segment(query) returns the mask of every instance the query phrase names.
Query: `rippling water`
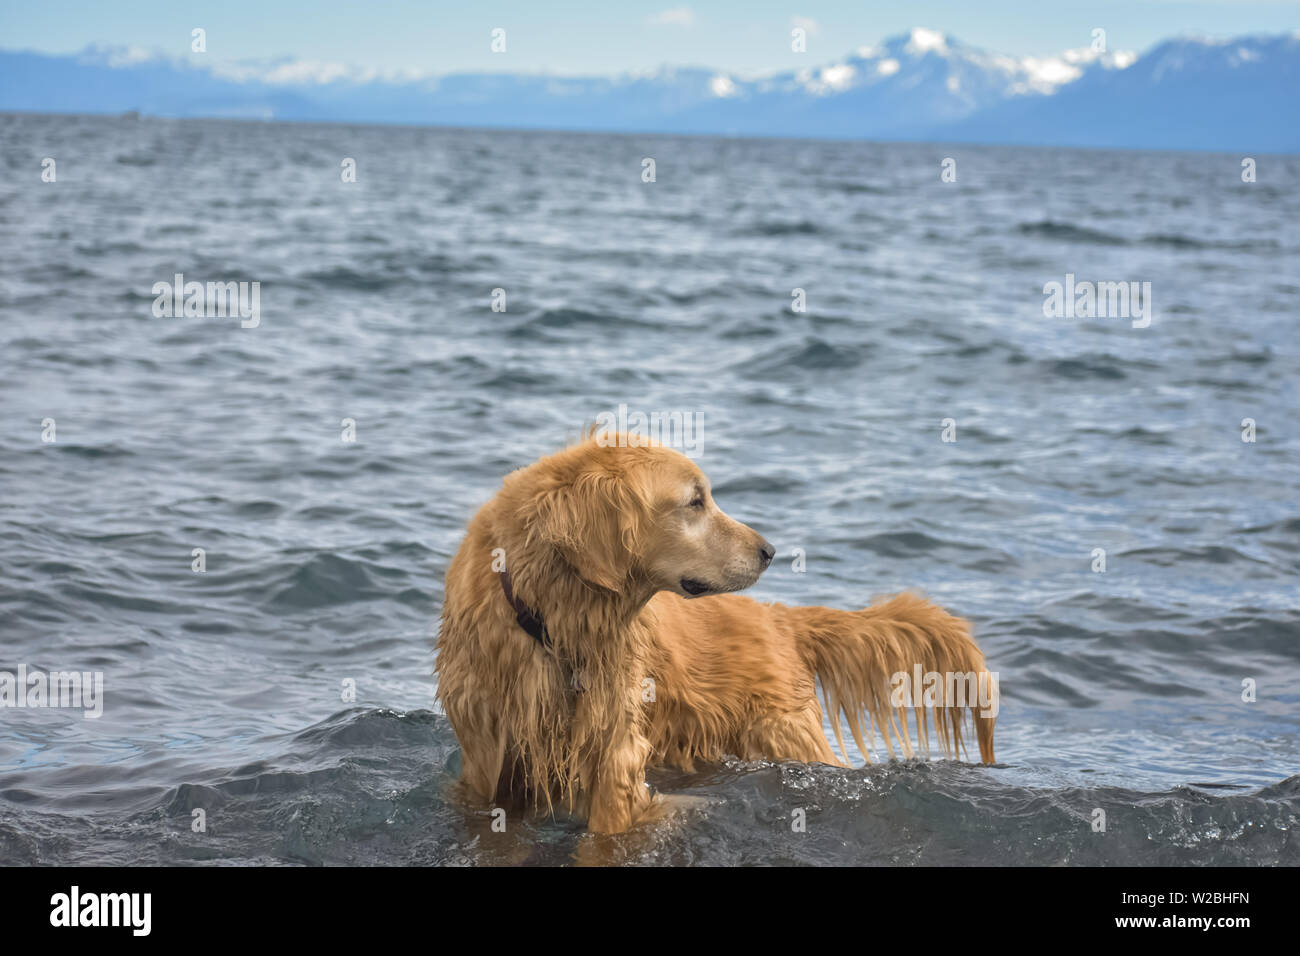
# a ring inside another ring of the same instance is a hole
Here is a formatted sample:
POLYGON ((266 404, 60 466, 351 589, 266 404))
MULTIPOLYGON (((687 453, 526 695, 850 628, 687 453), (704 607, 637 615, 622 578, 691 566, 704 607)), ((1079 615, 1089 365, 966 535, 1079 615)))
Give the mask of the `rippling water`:
POLYGON ((1259 182, 1243 185, 1233 156, 6 116, 0 118, 0 669, 103 671, 103 717, 66 709, 0 709, 0 862, 555 863, 584 858, 683 863, 1296 863, 1300 796, 1300 503, 1297 493, 1300 249, 1300 158, 1258 157, 1259 182), (508 471, 556 448, 618 404, 704 416, 703 454, 720 505, 777 544, 782 555, 751 593, 764 599, 849 606, 913 586, 970 619, 1003 685, 997 768, 909 761, 853 770, 730 761, 695 775, 656 772, 657 786, 705 798, 682 827, 597 841, 571 821, 515 821, 503 836, 447 793, 459 761, 454 735, 433 704, 431 641, 446 567, 468 519, 508 471), (1066 277, 1152 282, 1154 321, 1043 318, 1043 284, 1066 277), (260 320, 154 317, 152 286, 181 272, 188 280, 260 282, 260 320), (940 183, 940 161, 957 159, 958 182, 940 183), (641 182, 642 158, 656 159, 656 183, 641 182), (341 183, 342 160, 356 159, 357 182, 341 183), (806 290, 807 313, 790 311, 794 288, 806 290), (56 160, 56 182, 40 181, 43 158, 56 160), (807 833, 791 833, 793 811, 807 812, 807 833), (1242 442, 1242 419, 1256 421, 1257 441, 1242 442))

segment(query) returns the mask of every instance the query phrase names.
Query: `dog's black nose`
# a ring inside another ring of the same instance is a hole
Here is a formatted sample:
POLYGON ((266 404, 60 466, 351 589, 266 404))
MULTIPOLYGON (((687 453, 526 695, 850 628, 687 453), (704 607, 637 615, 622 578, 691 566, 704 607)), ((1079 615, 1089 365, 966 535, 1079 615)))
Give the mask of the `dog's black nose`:
POLYGON ((775 548, 768 542, 763 539, 758 549, 761 563, 764 569, 768 566, 775 555, 775 548))

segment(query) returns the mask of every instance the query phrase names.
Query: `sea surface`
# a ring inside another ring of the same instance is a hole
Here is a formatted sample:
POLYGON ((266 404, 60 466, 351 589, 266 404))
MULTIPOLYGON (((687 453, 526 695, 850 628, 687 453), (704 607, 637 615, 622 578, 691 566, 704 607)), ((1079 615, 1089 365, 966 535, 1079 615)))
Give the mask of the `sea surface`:
POLYGON ((1300 849, 1300 157, 1256 156, 1257 182, 1242 182, 1242 156, 5 115, 0 129, 0 670, 102 672, 102 716, 71 708, 0 708, 0 863, 559 864, 599 860, 647 864, 1298 864, 1300 849), (721 506, 778 545, 779 558, 750 592, 759 599, 856 607, 901 589, 916 588, 971 621, 1003 688, 995 768, 946 760, 875 763, 854 769, 729 760, 693 774, 655 771, 655 786, 703 800, 674 826, 612 838, 588 837, 573 819, 510 819, 505 835, 454 795, 458 742, 434 703, 433 648, 446 568, 470 517, 508 472, 560 447, 619 406, 703 416, 699 457, 721 506), (1045 284, 1074 280, 1150 282, 1152 319, 1045 317, 1045 284), (258 318, 155 316, 156 285, 180 272, 187 282, 259 282, 258 318))

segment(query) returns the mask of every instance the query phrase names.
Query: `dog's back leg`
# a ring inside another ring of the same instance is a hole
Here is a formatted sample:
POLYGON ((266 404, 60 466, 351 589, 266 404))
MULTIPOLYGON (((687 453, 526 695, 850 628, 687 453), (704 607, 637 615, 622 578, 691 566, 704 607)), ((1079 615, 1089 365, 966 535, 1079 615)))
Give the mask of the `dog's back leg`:
POLYGON ((826 739, 822 728, 821 712, 814 697, 806 709, 788 713, 774 713, 763 716, 746 729, 740 742, 739 756, 746 759, 792 760, 807 763, 817 762, 838 766, 846 766, 835 754, 826 739))

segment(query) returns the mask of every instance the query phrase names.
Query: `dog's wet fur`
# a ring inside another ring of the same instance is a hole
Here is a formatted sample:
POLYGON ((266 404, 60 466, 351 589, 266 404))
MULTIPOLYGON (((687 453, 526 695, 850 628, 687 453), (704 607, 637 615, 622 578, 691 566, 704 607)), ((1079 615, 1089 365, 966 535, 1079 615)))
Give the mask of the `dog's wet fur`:
MULTIPOLYGON (((819 679, 842 753, 841 716, 865 755, 872 730, 879 731, 892 757, 896 741, 905 756, 914 755, 906 707, 891 707, 891 675, 923 672, 985 674, 985 660, 964 622, 917 595, 904 594, 858 611, 765 604, 734 593, 753 585, 775 555, 772 546, 757 532, 722 512, 712 498, 709 480, 690 459, 672 449, 590 434, 579 443, 508 475, 497 495, 479 510, 448 570, 437 657, 438 695, 462 747, 461 781, 469 799, 481 804, 545 809, 563 806, 584 817, 591 831, 617 833, 663 814, 666 803, 645 786, 647 766, 666 765, 687 769, 725 756, 844 765, 823 735, 819 679), (514 594, 544 619, 549 645, 535 639, 520 626, 499 582, 503 562, 511 574, 514 594)), ((941 696, 936 708, 913 707, 918 746, 928 753, 930 716, 944 753, 959 758, 968 709, 983 762, 993 763, 993 716, 941 696)))

